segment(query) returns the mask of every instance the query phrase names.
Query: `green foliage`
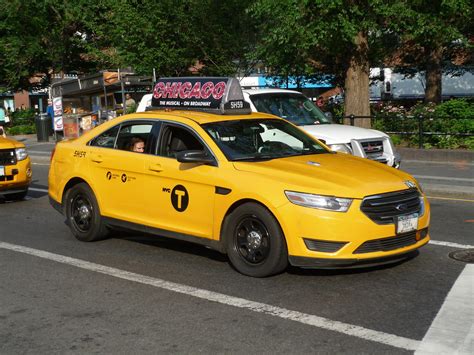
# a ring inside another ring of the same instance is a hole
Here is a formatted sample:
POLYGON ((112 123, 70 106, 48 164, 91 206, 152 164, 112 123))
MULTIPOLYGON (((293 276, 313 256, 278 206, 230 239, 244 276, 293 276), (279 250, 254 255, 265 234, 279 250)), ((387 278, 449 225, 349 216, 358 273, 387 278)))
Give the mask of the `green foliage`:
POLYGON ((32 134, 36 133, 36 130, 35 125, 29 124, 21 124, 23 125, 18 125, 11 127, 7 128, 6 131, 7 135, 19 135, 32 134))
POLYGON ((419 103, 410 108, 399 106, 389 103, 382 106, 378 105, 373 107, 374 122, 373 127, 384 132, 400 132, 402 139, 398 144, 403 144, 417 147, 419 144, 419 136, 418 134, 421 122, 424 133, 423 138, 423 146, 426 148, 432 148, 455 149, 459 148, 468 149, 474 149, 474 137, 468 134, 474 134, 474 102, 464 99, 453 99, 442 103, 438 105, 419 103))
POLYGON ((11 125, 29 125, 34 124, 35 120, 35 113, 34 109, 29 108, 31 109, 19 110, 12 112, 11 119, 11 125))

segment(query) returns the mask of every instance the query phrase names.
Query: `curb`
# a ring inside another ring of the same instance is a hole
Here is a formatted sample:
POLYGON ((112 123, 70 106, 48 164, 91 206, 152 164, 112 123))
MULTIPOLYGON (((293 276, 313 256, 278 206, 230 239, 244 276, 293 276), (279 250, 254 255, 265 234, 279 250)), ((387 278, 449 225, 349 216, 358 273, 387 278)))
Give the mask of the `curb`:
POLYGON ((406 148, 398 147, 397 150, 401 156, 402 160, 402 165, 404 160, 407 161, 429 161, 433 162, 454 163, 467 163, 472 164, 474 161, 474 150, 460 150, 438 149, 428 149, 406 148))

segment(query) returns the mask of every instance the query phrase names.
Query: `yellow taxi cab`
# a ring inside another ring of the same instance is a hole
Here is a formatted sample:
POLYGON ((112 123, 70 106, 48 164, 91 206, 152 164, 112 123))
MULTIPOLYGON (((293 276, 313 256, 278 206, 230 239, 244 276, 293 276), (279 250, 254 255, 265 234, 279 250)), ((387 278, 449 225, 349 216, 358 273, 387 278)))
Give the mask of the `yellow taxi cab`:
POLYGON ((10 138, 6 138, 0 135, 0 195, 2 195, 8 200, 21 200, 27 195, 32 176, 31 163, 25 145, 22 143, 10 138))
POLYGON ((154 90, 153 105, 156 110, 126 115, 107 122, 76 139, 58 143, 53 154, 49 174, 49 193, 51 205, 66 216, 66 221, 75 237, 82 241, 92 241, 104 238, 115 228, 125 228, 198 243, 227 254, 230 262, 237 271, 253 277, 263 277, 282 272, 289 264, 305 268, 347 267, 357 265, 371 265, 397 261, 412 255, 429 241, 430 208, 427 200, 415 179, 407 173, 369 160, 334 152, 289 122, 269 114, 251 113, 236 79, 214 78, 165 78, 158 81, 154 90), (143 141, 146 146, 143 153, 132 151, 132 142, 143 141))

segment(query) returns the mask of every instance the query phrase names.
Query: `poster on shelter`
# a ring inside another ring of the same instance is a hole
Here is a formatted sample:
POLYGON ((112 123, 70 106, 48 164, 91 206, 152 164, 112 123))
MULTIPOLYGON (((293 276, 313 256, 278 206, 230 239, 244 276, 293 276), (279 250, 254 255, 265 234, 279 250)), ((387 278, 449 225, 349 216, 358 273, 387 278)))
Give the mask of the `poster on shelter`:
POLYGON ((63 129, 63 121, 62 116, 63 112, 62 101, 62 97, 57 97, 53 98, 53 107, 54 115, 53 120, 54 130, 57 131, 62 131, 63 129))

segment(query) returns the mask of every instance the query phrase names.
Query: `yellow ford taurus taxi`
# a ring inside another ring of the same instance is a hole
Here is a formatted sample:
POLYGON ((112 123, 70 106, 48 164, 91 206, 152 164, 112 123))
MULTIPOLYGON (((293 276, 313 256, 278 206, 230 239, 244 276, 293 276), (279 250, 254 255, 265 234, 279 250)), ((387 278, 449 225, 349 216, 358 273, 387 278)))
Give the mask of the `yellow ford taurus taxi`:
POLYGON ((227 254, 232 265, 241 273, 256 277, 262 277, 281 272, 289 264, 305 268, 322 267, 343 267, 391 262, 405 258, 429 241, 428 229, 430 216, 429 204, 414 178, 408 174, 369 160, 334 152, 290 123, 271 115, 251 112, 244 101, 240 87, 235 79, 209 78, 164 78, 155 85, 153 105, 157 110, 123 116, 100 126, 74 140, 57 143, 49 173, 49 194, 51 204, 64 215, 72 233, 81 241, 94 241, 105 237, 117 227, 147 232, 162 237, 170 237, 202 244, 227 254), (138 140, 146 143, 143 154, 131 150, 138 140))
POLYGON ((2 195, 9 200, 19 200, 24 198, 28 192, 28 188, 31 182, 32 175, 31 164, 26 148, 24 144, 13 139, 0 136, 0 195, 2 195))

